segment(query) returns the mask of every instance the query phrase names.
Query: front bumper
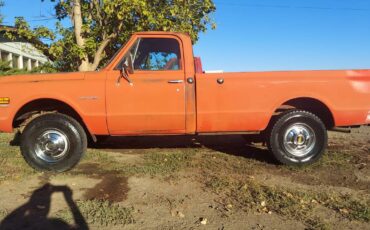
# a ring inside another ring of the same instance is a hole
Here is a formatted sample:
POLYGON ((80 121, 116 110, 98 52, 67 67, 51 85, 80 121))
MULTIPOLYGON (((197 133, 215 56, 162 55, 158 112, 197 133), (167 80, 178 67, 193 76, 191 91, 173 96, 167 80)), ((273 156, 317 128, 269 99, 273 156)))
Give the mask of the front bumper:
POLYGON ((13 132, 12 121, 12 120, 9 115, 10 114, 10 110, 9 106, 0 106, 0 132, 10 133, 13 132))

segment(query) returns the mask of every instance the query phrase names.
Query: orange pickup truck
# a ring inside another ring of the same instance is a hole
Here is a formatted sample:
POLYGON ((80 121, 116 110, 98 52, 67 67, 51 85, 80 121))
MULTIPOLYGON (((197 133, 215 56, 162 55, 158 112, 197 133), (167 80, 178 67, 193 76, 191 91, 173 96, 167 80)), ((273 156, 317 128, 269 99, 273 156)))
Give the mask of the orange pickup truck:
POLYGON ((64 73, 0 77, 0 132, 12 132, 16 129, 20 131, 20 146, 22 154, 29 165, 39 170, 62 172, 68 170, 77 164, 86 150, 88 139, 96 141, 102 136, 154 135, 237 134, 259 134, 279 162, 290 165, 301 165, 311 163, 319 159, 324 152, 327 145, 327 130, 343 127, 352 127, 370 124, 370 70, 306 71, 234 73, 219 73, 207 74, 202 72, 199 58, 194 60, 191 40, 187 35, 179 33, 151 32, 135 33, 127 44, 114 56, 107 66, 95 72, 64 73))

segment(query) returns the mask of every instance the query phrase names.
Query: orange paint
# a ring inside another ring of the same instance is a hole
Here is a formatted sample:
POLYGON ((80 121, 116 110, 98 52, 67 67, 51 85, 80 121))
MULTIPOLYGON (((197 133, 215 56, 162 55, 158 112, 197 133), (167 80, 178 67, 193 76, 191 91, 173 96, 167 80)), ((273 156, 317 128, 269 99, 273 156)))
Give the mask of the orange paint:
POLYGON ((111 63, 101 70, 96 72, 46 74, 0 77, 0 98, 10 98, 10 105, 0 105, 0 131, 12 133, 14 116, 25 104, 38 99, 55 99, 66 103, 80 115, 91 133, 100 135, 193 134, 197 133, 259 131, 265 130, 275 110, 287 101, 297 98, 312 98, 320 101, 328 107, 333 116, 336 126, 362 125, 370 123, 370 70, 306 71, 207 74, 195 73, 194 61, 191 41, 189 37, 180 33, 147 32, 134 34, 131 39, 111 63), (116 67, 138 38, 172 38, 179 42, 181 53, 179 60, 180 70, 171 70, 155 71, 141 70, 129 75, 133 85, 129 84, 125 79, 121 79, 119 86, 117 82, 120 72, 116 67), (216 80, 224 80, 222 85, 216 80), (183 82, 168 83, 175 80, 183 82), (193 79, 193 83, 188 82, 189 78, 193 79))

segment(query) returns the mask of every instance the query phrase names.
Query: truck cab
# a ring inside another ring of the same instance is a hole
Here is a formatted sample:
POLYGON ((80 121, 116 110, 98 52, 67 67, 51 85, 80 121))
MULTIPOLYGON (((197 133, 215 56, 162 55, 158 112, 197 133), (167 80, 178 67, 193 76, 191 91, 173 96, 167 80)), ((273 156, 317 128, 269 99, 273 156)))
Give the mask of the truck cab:
POLYGON ((184 52, 192 50, 190 38, 181 34, 157 34, 145 33, 134 35, 114 61, 106 68, 107 79, 106 88, 107 122, 110 135, 140 134, 156 134, 160 133, 173 134, 191 134, 196 132, 195 119, 195 81, 194 64, 192 56, 192 52, 184 52))

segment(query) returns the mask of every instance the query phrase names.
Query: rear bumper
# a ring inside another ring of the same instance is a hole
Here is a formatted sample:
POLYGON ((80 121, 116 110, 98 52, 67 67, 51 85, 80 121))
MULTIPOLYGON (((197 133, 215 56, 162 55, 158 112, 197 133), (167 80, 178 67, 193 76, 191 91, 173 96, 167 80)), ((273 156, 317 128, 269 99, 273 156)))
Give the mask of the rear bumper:
POLYGON ((367 117, 366 121, 365 121, 367 125, 370 125, 370 112, 369 110, 367 117))
POLYGON ((366 125, 370 124, 370 110, 347 110, 345 111, 336 111, 336 113, 334 113, 335 119, 335 125, 338 127, 351 126, 366 125))

